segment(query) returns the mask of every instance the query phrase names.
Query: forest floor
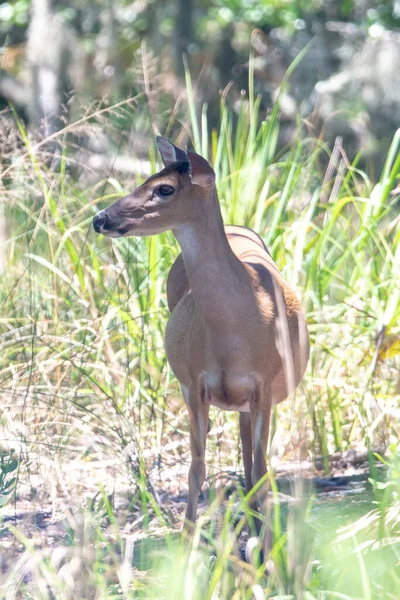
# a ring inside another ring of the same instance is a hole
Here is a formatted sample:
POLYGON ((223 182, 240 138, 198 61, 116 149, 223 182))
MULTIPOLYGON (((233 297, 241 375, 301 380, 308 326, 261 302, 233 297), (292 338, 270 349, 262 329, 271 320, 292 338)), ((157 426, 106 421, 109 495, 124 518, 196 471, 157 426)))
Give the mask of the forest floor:
MULTIPOLYGON (((155 514, 142 514, 134 493, 115 472, 110 462, 88 463, 81 462, 63 466, 63 472, 71 472, 75 482, 75 490, 57 482, 54 486, 52 495, 43 496, 40 492, 40 482, 31 476, 29 486, 25 483, 17 487, 16 497, 0 510, 0 573, 7 573, 27 549, 27 542, 31 542, 32 548, 53 551, 58 547, 62 548, 77 543, 70 536, 76 536, 80 517, 83 537, 85 528, 82 504, 89 510, 102 512, 103 528, 117 525, 119 536, 130 539, 134 545, 133 565, 139 572, 150 569, 149 557, 154 555, 153 550, 162 550, 166 529, 155 514), (101 493, 96 482, 102 471, 106 477, 113 477, 113 490, 108 496, 112 510, 112 519, 98 506, 101 501, 101 493)), ((370 467, 364 452, 353 451, 333 455, 330 459, 330 476, 324 476, 319 463, 281 463, 274 477, 278 491, 274 494, 273 503, 278 502, 281 508, 293 503, 312 503, 311 510, 316 520, 323 520, 331 513, 338 516, 337 526, 346 524, 346 517, 362 516, 373 508, 371 487, 369 483, 370 467)), ((187 500, 186 476, 181 464, 160 469, 151 486, 155 500, 168 525, 169 535, 179 535, 187 500)), ((219 497, 220 506, 234 494, 238 486, 243 485, 243 476, 236 476, 236 481, 232 481, 232 473, 222 472, 214 490, 208 485, 199 502, 199 514, 206 514, 212 497, 219 497)), ((243 548, 248 536, 245 530, 238 541, 239 548, 243 548)), ((381 463, 376 463, 377 472, 385 476, 381 463)), ((25 575, 26 582, 30 576, 28 571, 25 575)))

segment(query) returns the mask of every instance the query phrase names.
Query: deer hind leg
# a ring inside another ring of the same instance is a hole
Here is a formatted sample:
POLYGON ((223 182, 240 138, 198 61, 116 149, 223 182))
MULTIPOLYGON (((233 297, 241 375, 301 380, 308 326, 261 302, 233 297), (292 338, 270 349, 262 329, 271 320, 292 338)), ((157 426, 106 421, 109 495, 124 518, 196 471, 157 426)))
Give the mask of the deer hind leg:
POLYGON ((239 424, 242 449, 243 460, 245 472, 246 492, 248 493, 253 488, 251 475, 253 462, 252 449, 252 439, 251 422, 251 418, 249 413, 241 412, 239 418, 239 424))
POLYGON ((202 375, 199 378, 197 388, 189 390, 190 435, 191 457, 192 458, 189 473, 189 489, 188 502, 185 517, 184 529, 189 531, 196 519, 198 499, 205 477, 205 447, 208 425, 208 418, 210 403, 208 397, 204 379, 202 375))
MULTIPOLYGON (((253 463, 251 473, 252 484, 255 485, 263 478, 264 480, 256 495, 261 516, 267 517, 267 503, 269 484, 265 479, 267 471, 266 456, 269 432, 271 408, 272 402, 271 386, 263 383, 259 378, 255 378, 255 382, 254 391, 250 403, 250 409, 252 436, 253 454, 253 463)), ((266 557, 271 548, 271 534, 269 529, 266 525, 264 537, 264 556, 266 557)))
MULTIPOLYGON (((243 460, 245 473, 246 493, 250 492, 253 486, 252 479, 253 456, 252 439, 251 417, 250 413, 241 412, 239 418, 239 424, 242 449, 243 460)), ((257 501, 254 495, 253 495, 249 503, 249 508, 255 512, 257 509, 257 501)), ((258 527, 258 519, 255 526, 258 527)))

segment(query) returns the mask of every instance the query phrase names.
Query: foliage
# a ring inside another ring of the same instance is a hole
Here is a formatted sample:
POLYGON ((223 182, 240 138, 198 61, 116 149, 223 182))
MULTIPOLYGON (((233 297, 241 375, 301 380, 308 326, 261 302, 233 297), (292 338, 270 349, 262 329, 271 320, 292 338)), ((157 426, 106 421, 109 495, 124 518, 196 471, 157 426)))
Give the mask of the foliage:
MULTIPOLYGON (((242 562, 237 541, 250 518, 247 500, 239 490, 229 500, 217 496, 201 519, 189 550, 176 535, 181 517, 170 513, 165 490, 176 495, 187 470, 189 444, 186 408, 166 362, 163 339, 166 319, 165 277, 179 249, 170 233, 146 239, 107 240, 95 235, 90 224, 94 212, 133 187, 131 179, 118 181, 112 172, 96 182, 83 157, 76 176, 75 140, 90 128, 111 134, 120 153, 131 145, 117 124, 133 119, 146 123, 146 106, 139 98, 114 107, 98 106, 58 135, 63 152, 59 171, 50 170, 40 144, 32 141, 19 120, 19 146, 7 156, 2 178, 6 214, 12 228, 7 247, 8 268, 0 288, 1 330, 0 374, 2 417, 0 436, 13 440, 18 454, 29 458, 20 463, 20 480, 39 476, 41 498, 60 504, 66 517, 57 547, 30 539, 19 526, 11 532, 25 549, 0 577, 0 584, 11 594, 39 598, 90 598, 96 593, 107 598, 280 598, 390 598, 394 583, 400 578, 393 560, 398 548, 398 530, 386 531, 373 555, 381 568, 388 557, 383 577, 371 567, 368 548, 352 535, 352 546, 335 534, 345 514, 350 523, 357 517, 341 505, 328 510, 298 500, 293 506, 277 503, 272 523, 274 538, 269 578, 261 566, 242 562), (129 485, 129 505, 122 518, 114 497, 129 485)), ((219 127, 209 133, 206 105, 197 112, 188 74, 189 107, 171 118, 167 131, 189 121, 195 147, 214 164, 225 221, 251 226, 263 236, 285 277, 300 290, 313 342, 310 369, 295 402, 287 401, 274 410, 271 443, 278 460, 324 457, 357 445, 369 448, 399 440, 399 397, 395 382, 398 374, 400 228, 396 209, 400 168, 400 132, 396 132, 383 170, 376 185, 341 153, 331 153, 323 141, 308 136, 303 123, 295 143, 278 152, 278 105, 267 115, 263 114, 250 77, 249 94, 241 98, 237 121, 222 96, 219 127)), ((237 473, 239 456, 236 415, 213 411, 207 458, 210 485, 220 472, 237 473)), ((155 172, 158 167, 154 143, 141 170, 155 172)), ((394 504, 392 495, 384 500, 386 515, 394 504)))
POLYGON ((334 545, 333 561, 324 568, 331 571, 329 578, 335 578, 340 572, 341 586, 349 595, 360 593, 357 590, 362 590, 364 598, 371 599, 385 597, 385 591, 390 598, 390 593, 398 589, 400 581, 399 559, 400 541, 400 522, 399 475, 399 443, 390 445, 388 461, 383 461, 389 468, 385 483, 378 480, 371 480, 375 491, 384 492, 376 495, 375 508, 355 521, 340 527, 334 545), (347 564, 347 569, 343 569, 344 560, 347 564), (357 577, 353 575, 358 571, 357 577))
MULTIPOLYGON (((286 27, 288 31, 305 26, 301 21, 311 14, 329 9, 327 1, 321 0, 313 0, 309 2, 302 0, 227 0, 200 0, 194 4, 193 9, 196 14, 197 37, 206 37, 207 25, 212 23, 222 29, 229 23, 241 22, 248 27, 286 27)), ((133 40, 149 33, 149 29, 154 12, 154 5, 158 4, 157 9, 162 33, 168 37, 173 35, 174 6, 169 3, 157 3, 152 0, 133 3, 126 0, 119 0, 115 10, 119 26, 119 35, 128 40, 133 40)), ((399 25, 400 16, 397 3, 392 0, 368 1, 363 7, 359 7, 354 0, 341 0, 335 9, 338 17, 344 20, 358 19, 360 10, 362 11, 362 19, 365 25, 380 23, 389 27, 399 25)), ((89 7, 80 0, 65 1, 57 0, 55 8, 65 21, 78 26, 85 34, 96 33, 99 29, 99 18, 101 11, 106 8, 106 3, 102 0, 93 1, 89 7)), ((27 27, 31 3, 27 0, 11 0, 2 4, 1 13, 3 22, 22 27, 27 27)))
POLYGON ((377 499, 377 503, 384 507, 390 506, 392 502, 400 502, 400 442, 390 444, 388 451, 388 459, 386 460, 378 455, 379 460, 388 468, 387 477, 385 483, 376 479, 371 479, 371 483, 376 493, 377 499))
POLYGON ((13 449, 8 453, 0 452, 0 508, 6 504, 8 498, 13 491, 15 487, 17 478, 14 476, 10 477, 11 474, 15 472, 18 468, 18 461, 13 457, 14 451, 13 449))

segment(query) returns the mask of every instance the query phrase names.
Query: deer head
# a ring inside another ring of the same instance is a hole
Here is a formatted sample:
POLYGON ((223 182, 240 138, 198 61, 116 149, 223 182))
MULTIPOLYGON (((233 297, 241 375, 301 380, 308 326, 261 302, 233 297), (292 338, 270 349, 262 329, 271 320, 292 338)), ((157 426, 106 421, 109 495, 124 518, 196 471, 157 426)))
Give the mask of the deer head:
POLYGON ((96 232, 101 233, 109 237, 140 236, 154 235, 169 230, 176 230, 181 225, 197 219, 200 212, 204 211, 206 204, 216 197, 215 186, 215 174, 208 162, 202 156, 190 151, 185 151, 175 146, 168 140, 162 137, 157 137, 157 143, 165 168, 158 173, 148 178, 145 183, 129 194, 96 215, 93 220, 93 225, 96 232))

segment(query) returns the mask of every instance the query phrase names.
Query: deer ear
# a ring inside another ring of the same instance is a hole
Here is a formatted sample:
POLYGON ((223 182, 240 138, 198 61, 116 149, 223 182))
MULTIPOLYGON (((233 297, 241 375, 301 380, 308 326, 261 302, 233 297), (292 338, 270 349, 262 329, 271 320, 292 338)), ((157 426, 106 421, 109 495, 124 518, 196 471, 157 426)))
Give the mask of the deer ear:
POLYGON ((215 184, 215 173, 208 161, 201 156, 191 151, 187 150, 186 153, 190 164, 190 168, 191 178, 193 184, 198 185, 205 188, 212 188, 215 184))
POLYGON ((179 161, 188 162, 188 157, 185 151, 175 146, 166 138, 157 135, 156 141, 165 167, 173 163, 179 161))

